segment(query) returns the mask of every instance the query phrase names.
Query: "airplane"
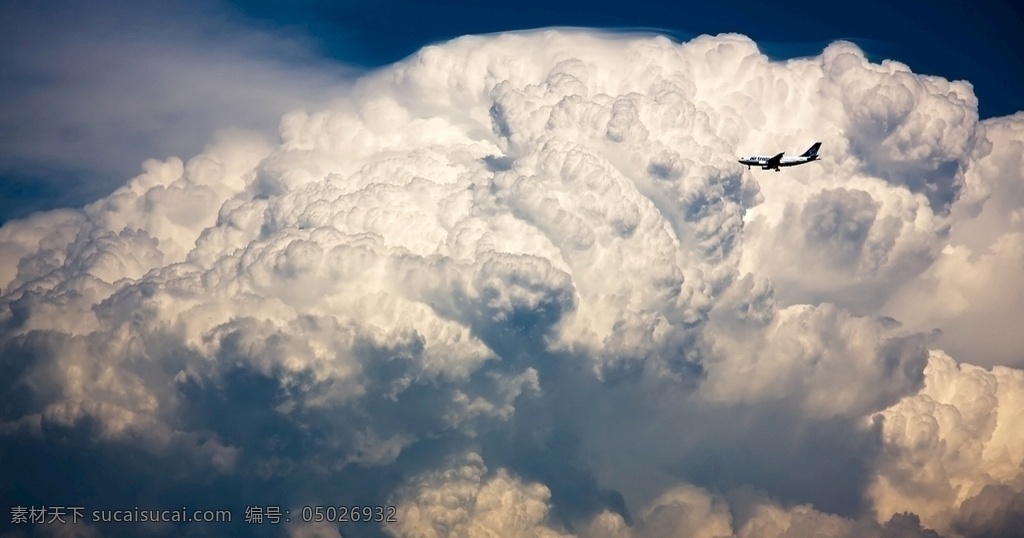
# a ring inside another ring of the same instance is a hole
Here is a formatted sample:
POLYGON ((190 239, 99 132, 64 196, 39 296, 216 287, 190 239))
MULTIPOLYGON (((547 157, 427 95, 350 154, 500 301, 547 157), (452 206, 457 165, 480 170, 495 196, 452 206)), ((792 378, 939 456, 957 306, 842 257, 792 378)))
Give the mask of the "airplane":
POLYGON ((806 151, 801 155, 797 157, 783 157, 784 152, 771 157, 763 156, 753 156, 740 158, 737 162, 747 165, 749 170, 752 165, 761 166, 763 170, 773 169, 778 172, 781 167, 793 166, 814 161, 818 159, 818 151, 821 145, 821 142, 816 142, 806 151))

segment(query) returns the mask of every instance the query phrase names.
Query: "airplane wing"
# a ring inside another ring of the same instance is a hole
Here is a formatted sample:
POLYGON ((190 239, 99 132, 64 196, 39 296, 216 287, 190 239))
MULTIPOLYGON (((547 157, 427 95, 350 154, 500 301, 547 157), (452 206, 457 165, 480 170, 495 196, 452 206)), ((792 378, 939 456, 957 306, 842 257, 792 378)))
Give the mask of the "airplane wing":
POLYGON ((777 168, 780 166, 781 160, 784 154, 784 152, 776 155, 771 158, 766 162, 765 166, 768 168, 777 168))

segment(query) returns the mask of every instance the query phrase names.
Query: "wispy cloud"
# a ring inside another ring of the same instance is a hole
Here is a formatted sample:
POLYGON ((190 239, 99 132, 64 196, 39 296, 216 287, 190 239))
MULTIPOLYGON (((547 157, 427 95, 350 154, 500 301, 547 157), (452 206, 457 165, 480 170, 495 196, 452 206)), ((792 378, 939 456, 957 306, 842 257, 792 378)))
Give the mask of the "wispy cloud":
POLYGON ((220 129, 251 129, 273 138, 280 116, 294 107, 321 105, 340 95, 354 71, 318 55, 314 44, 279 30, 264 29, 220 4, 199 2, 161 3, 64 1, 55 3, 9 2, 0 25, 0 68, 5 74, 0 80, 0 172, 8 179, 7 190, 22 189, 18 207, 6 207, 3 218, 57 203, 75 207, 105 194, 139 171, 139 163, 148 158, 196 154, 220 129))

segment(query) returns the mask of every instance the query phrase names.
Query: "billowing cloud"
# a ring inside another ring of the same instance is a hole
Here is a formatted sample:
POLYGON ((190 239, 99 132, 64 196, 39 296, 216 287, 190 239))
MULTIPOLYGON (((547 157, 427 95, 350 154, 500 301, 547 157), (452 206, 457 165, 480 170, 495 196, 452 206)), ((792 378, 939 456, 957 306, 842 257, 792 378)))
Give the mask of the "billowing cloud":
POLYGON ((87 207, 38 214, 0 227, 1 432, 4 453, 23 463, 3 494, 19 503, 42 502, 68 490, 85 492, 82 503, 232 503, 282 506, 297 514, 307 505, 394 505, 399 519, 386 525, 290 521, 293 535, 504 536, 935 536, 1000 532, 1019 520, 1024 452, 1017 401, 1024 396, 1013 332, 993 334, 991 343, 949 329, 967 315, 1014 315, 1020 305, 1008 299, 976 306, 968 292, 995 298, 1011 291, 1019 211, 996 194, 1019 192, 1023 116, 979 122, 969 84, 918 75, 898 63, 871 64, 851 43, 834 43, 816 57, 772 63, 743 35, 703 36, 679 45, 661 37, 615 36, 579 30, 458 38, 364 77, 331 107, 290 112, 281 119, 279 145, 236 132, 224 134, 193 159, 148 160, 143 174, 87 207), (735 162, 736 154, 799 150, 822 140, 822 160, 780 173, 751 171, 735 162), (42 472, 50 455, 61 456, 76 473, 42 472), (91 483, 116 465, 125 482, 91 483), (139 494, 127 483, 155 484, 139 494))
POLYGON ((728 499, 692 485, 681 485, 670 489, 651 502, 629 526, 618 513, 602 511, 569 533, 552 522, 550 516, 550 491, 541 484, 527 483, 503 470, 490 473, 476 453, 461 455, 442 469, 415 477, 408 486, 398 492, 397 522, 386 527, 393 536, 522 536, 603 538, 670 537, 680 536, 714 538, 731 536, 769 538, 814 536, 831 537, 936 537, 936 532, 921 527, 918 517, 900 513, 882 524, 865 517, 855 520, 821 512, 806 504, 786 508, 750 490, 739 490, 728 499))
POLYGON ((887 448, 879 463, 878 477, 870 489, 880 512, 909 509, 938 528, 949 528, 968 535, 992 534, 981 529, 1007 527, 996 518, 1020 519, 1021 472, 1024 467, 1024 452, 1020 448, 1018 429, 1024 421, 1021 403, 1024 396, 1024 371, 997 366, 990 371, 967 364, 959 364, 941 352, 936 352, 929 362, 924 389, 879 414, 887 448), (996 515, 1000 510, 1009 512, 1005 515, 996 515))
POLYGON ((888 298, 885 310, 911 327, 940 327, 944 334, 938 342, 955 356, 970 354, 972 361, 985 366, 1006 365, 1019 368, 1024 365, 1024 335, 1018 328, 1024 313, 1024 281, 1020 277, 1024 268, 1024 177, 1024 114, 1019 113, 1009 117, 986 120, 983 125, 987 143, 983 152, 971 162, 968 173, 985 193, 985 204, 979 208, 965 203, 952 227, 948 244, 944 246, 937 260, 917 279, 888 298))
POLYGON ((501 469, 491 477, 486 476, 487 469, 479 455, 470 453, 448 469, 432 472, 416 478, 400 495, 401 499, 394 524, 389 526, 393 533, 399 535, 433 537, 462 536, 556 537, 561 533, 544 525, 548 510, 549 491, 541 484, 525 484, 501 469))

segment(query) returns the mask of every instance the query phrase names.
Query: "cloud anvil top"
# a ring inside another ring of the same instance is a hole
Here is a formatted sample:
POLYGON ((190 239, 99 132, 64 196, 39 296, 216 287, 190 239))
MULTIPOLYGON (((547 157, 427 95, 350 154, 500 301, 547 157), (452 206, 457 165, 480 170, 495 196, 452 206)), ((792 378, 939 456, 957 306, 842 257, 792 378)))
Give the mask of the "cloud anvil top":
MULTIPOLYGON (((278 506, 395 506, 396 519, 386 523, 292 522, 278 529, 297 535, 661 537, 665 536, 935 536, 998 535, 1013 529, 1024 493, 1024 342, 1014 320, 1024 319, 1023 114, 980 121, 971 84, 918 74, 896 61, 872 62, 851 42, 834 42, 814 57, 772 62, 750 38, 729 33, 678 43, 659 37, 562 30, 461 37, 360 77, 337 103, 285 113, 276 143, 242 132, 227 132, 195 157, 145 161, 143 173, 83 208, 41 212, 0 226, 0 450, 9 469, 0 491, 15 503, 51 502, 73 490, 82 506, 278 506), (795 152, 818 140, 800 156, 738 156, 747 151, 795 152)), ((84 523, 83 533, 136 536, 141 527, 84 523)), ((213 528, 191 523, 145 530, 164 536, 209 533, 213 528)), ((215 531, 242 536, 255 530, 236 521, 215 531)))

